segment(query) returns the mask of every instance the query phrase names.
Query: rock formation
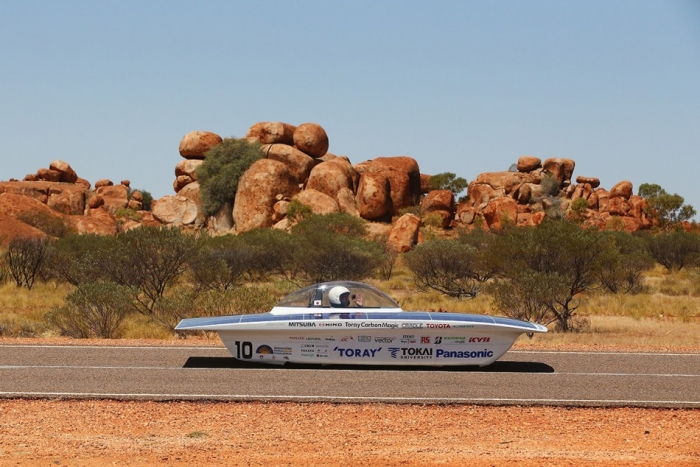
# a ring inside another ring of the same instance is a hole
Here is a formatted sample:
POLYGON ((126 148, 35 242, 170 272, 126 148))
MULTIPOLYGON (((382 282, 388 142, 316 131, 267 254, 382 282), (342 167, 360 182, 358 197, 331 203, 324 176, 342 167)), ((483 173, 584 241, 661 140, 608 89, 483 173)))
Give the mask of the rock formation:
POLYGON ((199 183, 196 171, 205 161, 207 151, 224 141, 220 136, 208 131, 192 131, 180 140, 179 152, 183 159, 175 165, 174 194, 153 201, 151 212, 142 211, 143 197, 140 192, 131 190, 128 179, 116 185, 107 178, 96 181, 92 190, 89 181, 80 178, 66 162, 58 160, 19 181, 0 182, 0 221, 18 235, 43 235, 40 231, 20 220, 30 210, 61 219, 75 231, 111 234, 141 225, 168 225, 186 228, 205 228, 215 233, 242 232, 261 227, 290 228, 286 217, 289 203, 295 201, 308 205, 314 213, 344 212, 371 221, 370 231, 381 232, 396 251, 407 251, 420 241, 421 216, 400 213, 406 208, 419 207, 422 216, 434 216, 442 227, 498 229, 508 223, 524 226, 537 225, 548 215, 570 216, 575 205, 577 219, 585 226, 622 228, 628 231, 651 228, 653 220, 647 218, 646 200, 633 194, 632 182, 622 181, 606 191, 596 177, 578 176, 572 184, 575 161, 567 158, 542 159, 529 155, 520 157, 510 171, 479 173, 468 186, 467 196, 458 204, 450 190, 430 190, 431 175, 421 174, 416 159, 407 156, 381 157, 353 164, 348 157, 328 153, 329 141, 326 131, 316 123, 293 125, 282 122, 258 122, 248 129, 245 139, 261 143, 264 158, 254 163, 241 178, 234 203, 225 203, 214 216, 205 217, 199 205, 199 183), (117 221, 116 214, 125 208, 138 213, 141 220, 117 221))

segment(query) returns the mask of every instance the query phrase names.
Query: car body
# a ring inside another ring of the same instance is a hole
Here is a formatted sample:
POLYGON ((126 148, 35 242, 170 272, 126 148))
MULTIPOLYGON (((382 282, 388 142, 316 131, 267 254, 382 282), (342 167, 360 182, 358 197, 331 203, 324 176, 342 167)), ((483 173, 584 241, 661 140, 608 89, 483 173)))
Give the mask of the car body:
POLYGON ((298 290, 285 297, 268 313, 216 317, 191 318, 182 320, 175 329, 179 331, 216 331, 235 359, 280 364, 286 363, 319 364, 446 366, 463 365, 487 366, 506 353, 520 335, 547 332, 547 328, 542 325, 508 318, 481 315, 422 311, 403 311, 397 303, 381 290, 366 283, 351 281, 336 281, 315 284, 298 290), (334 290, 348 290, 352 299, 346 308, 337 308, 331 303, 334 290))

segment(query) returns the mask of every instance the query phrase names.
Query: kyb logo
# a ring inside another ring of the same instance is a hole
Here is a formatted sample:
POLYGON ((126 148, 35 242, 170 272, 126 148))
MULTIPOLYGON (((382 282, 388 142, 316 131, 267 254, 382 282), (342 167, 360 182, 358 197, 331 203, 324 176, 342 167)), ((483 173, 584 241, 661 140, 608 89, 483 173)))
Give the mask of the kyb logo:
POLYGON ((473 343, 479 343, 486 342, 490 342, 490 337, 470 337, 468 341, 468 342, 473 343))

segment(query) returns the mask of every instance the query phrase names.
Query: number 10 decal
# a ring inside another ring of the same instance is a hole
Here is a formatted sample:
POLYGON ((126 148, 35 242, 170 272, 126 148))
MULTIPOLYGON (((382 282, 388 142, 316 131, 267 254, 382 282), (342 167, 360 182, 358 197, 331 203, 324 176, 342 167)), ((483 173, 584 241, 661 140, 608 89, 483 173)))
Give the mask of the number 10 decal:
POLYGON ((252 343, 247 341, 241 342, 235 340, 236 352, 236 358, 251 359, 253 352, 252 347, 252 343))

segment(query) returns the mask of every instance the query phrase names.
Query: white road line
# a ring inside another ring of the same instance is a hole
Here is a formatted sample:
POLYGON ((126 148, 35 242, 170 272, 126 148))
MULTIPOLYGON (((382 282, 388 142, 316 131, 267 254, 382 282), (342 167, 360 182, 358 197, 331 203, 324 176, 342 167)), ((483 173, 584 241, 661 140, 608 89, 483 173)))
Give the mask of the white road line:
POLYGON ((390 397, 336 396, 322 396, 318 395, 310 396, 251 394, 185 394, 171 393, 167 394, 149 393, 83 393, 61 392, 0 392, 0 396, 13 396, 24 397, 28 396, 49 397, 67 397, 138 398, 203 399, 231 399, 248 400, 257 399, 296 401, 320 401, 335 400, 373 402, 398 402, 431 403, 445 402, 460 403, 488 402, 529 403, 587 403, 629 405, 634 404, 652 404, 687 405, 700 406, 700 401, 635 400, 631 399, 624 400, 616 399, 558 399, 508 398, 468 398, 390 397))

